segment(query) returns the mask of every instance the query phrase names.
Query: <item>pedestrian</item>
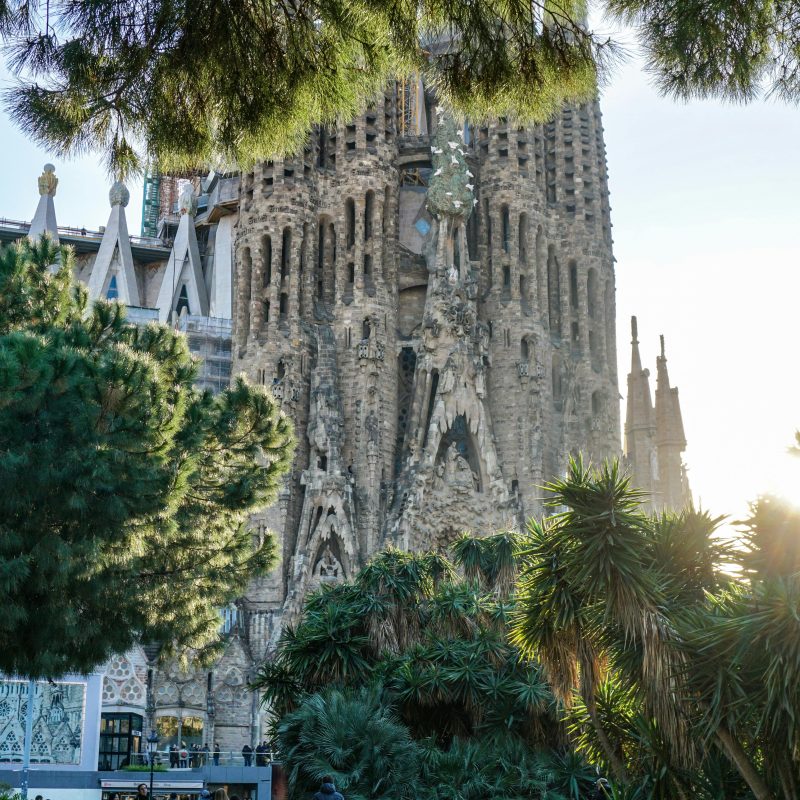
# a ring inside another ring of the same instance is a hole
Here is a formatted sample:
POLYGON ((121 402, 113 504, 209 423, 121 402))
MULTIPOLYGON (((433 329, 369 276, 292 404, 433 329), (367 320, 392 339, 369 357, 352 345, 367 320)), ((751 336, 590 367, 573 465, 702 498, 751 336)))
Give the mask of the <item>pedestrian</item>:
POLYGON ((179 760, 178 749, 177 744, 173 743, 169 749, 169 758, 170 768, 174 769, 179 767, 179 760))
POLYGON ((210 749, 208 743, 205 743, 202 748, 202 761, 203 765, 208 764, 209 759, 210 749))
POLYGON ((169 796, 169 800, 178 800, 178 796, 176 792, 171 792, 169 796))
POLYGON ((259 743, 255 749, 256 757, 256 766, 259 767, 266 766, 266 759, 264 747, 263 743, 259 743))
POLYGON ((242 749, 242 755, 244 762, 244 767, 250 767, 252 762, 253 748, 247 742, 242 749))
POLYGON ((188 753, 187 748, 185 742, 181 742, 179 754, 179 763, 181 768, 188 768, 188 753))
POLYGON ((213 755, 213 760, 214 766, 220 766, 220 757, 221 751, 219 743, 215 741, 213 755))
POLYGON ((336 790, 333 779, 330 775, 325 775, 322 780, 322 783, 319 791, 314 796, 314 800, 344 800, 343 796, 336 790))
POLYGON ((213 800, 229 800, 226 790, 222 786, 215 791, 213 796, 213 800))
POLYGON ((207 788, 203 788, 200 793, 199 796, 199 800, 211 800, 211 795, 208 789, 207 788))
POLYGON ((140 783, 137 788, 136 800, 149 800, 149 794, 147 785, 143 783, 140 783))

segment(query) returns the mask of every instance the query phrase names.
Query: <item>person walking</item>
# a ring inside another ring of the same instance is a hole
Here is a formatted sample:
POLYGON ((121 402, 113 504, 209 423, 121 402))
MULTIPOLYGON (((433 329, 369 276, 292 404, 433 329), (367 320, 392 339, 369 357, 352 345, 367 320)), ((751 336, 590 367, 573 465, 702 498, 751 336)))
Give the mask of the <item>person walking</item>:
POLYGON ((256 766, 259 767, 266 766, 266 761, 264 745, 260 742, 255 749, 256 757, 256 766))
POLYGON ((242 749, 242 755, 245 767, 250 767, 252 760, 253 748, 247 742, 242 749))
POLYGON ((148 787, 146 783, 140 783, 137 788, 136 800, 149 800, 149 796, 148 787))
POLYGON ((181 742, 179 754, 179 763, 181 768, 188 768, 188 751, 185 742, 181 742))
POLYGON ((343 796, 337 791, 332 778, 330 775, 325 775, 322 780, 320 789, 314 796, 314 800, 344 800, 343 796))
POLYGON ((170 768, 174 769, 179 767, 179 762, 178 749, 177 744, 173 743, 169 749, 169 760, 170 768))
POLYGON ((220 757, 221 751, 219 743, 215 741, 213 755, 213 760, 214 766, 220 766, 220 757))
POLYGON ((202 752, 201 761, 203 766, 209 763, 210 748, 207 742, 202 746, 202 752))

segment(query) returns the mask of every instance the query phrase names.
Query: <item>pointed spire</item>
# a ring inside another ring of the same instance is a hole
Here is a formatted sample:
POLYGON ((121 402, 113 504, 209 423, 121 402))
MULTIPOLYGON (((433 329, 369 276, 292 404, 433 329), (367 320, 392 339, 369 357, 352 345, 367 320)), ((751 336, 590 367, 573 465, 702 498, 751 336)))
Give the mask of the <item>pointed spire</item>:
POLYGON ((28 233, 28 237, 31 242, 37 242, 45 233, 49 234, 55 244, 59 243, 58 231, 54 203, 54 198, 59 180, 55 175, 55 166, 49 163, 44 165, 42 174, 38 179, 38 187, 40 198, 35 214, 28 233))
POLYGON ((631 316, 631 341, 632 349, 631 372, 633 374, 638 374, 642 369, 641 359, 639 350, 638 331, 638 324, 636 316, 631 316))
POLYGON ((655 432, 652 398, 649 380, 649 371, 642 368, 639 346, 637 320, 635 316, 631 318, 632 347, 631 370, 627 377, 627 398, 625 428, 625 455, 631 471, 635 485, 648 492, 652 491, 657 478, 655 466, 653 443, 655 432))
POLYGON ((677 388, 671 388, 665 353, 664 336, 660 336, 661 344, 661 354, 657 359, 657 381, 655 410, 656 414, 657 438, 657 443, 679 446, 681 450, 685 449, 686 442, 677 388))
POLYGON ((134 267, 125 211, 131 194, 122 182, 115 182, 109 193, 111 211, 88 283, 89 296, 93 300, 99 298, 117 299, 126 305, 141 306, 140 294, 134 267))
POLYGON ((682 455, 687 446, 677 388, 671 387, 667 367, 663 334, 661 340, 661 353, 657 360, 657 383, 655 403, 656 431, 655 439, 659 470, 659 494, 662 507, 678 509, 691 501, 691 495, 685 473, 682 455))
POLYGON ((209 316, 209 300, 199 252, 194 223, 194 218, 197 208, 197 202, 192 185, 187 182, 181 191, 179 199, 180 219, 172 250, 162 280, 157 302, 160 322, 174 322, 184 309, 191 315, 209 316), (185 299, 181 299, 182 290, 185 299), (180 301, 181 309, 177 308, 180 301))

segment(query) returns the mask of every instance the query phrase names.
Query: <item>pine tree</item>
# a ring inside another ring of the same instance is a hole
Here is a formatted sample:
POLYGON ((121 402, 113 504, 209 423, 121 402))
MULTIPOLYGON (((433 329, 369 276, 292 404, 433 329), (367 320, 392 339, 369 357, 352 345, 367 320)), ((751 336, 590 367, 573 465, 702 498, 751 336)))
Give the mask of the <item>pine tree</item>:
POLYGON ((256 160, 300 149, 312 124, 352 118, 382 95, 391 79, 420 75, 447 102, 474 119, 513 112, 527 119, 546 121, 566 100, 585 100, 595 95, 597 75, 612 48, 607 39, 594 38, 582 25, 586 0, 428 0, 400 3, 383 0, 254 0, 245 4, 226 0, 155 0, 145 3, 108 0, 0 0, 0 35, 11 48, 11 66, 23 79, 23 85, 7 93, 8 107, 25 132, 50 149, 63 154, 94 150, 103 154, 119 175, 141 168, 140 143, 166 171, 231 162, 245 168, 256 160))
POLYGON ((292 441, 291 426, 265 391, 239 380, 216 397, 192 387, 196 369, 183 337, 163 326, 136 327, 125 322, 124 307, 100 301, 88 308, 85 290, 72 284, 72 252, 45 239, 33 246, 28 241, 0 250, 0 609, 0 671, 41 678, 91 669, 113 653, 126 651, 136 640, 205 652, 218 644, 219 607, 230 602, 252 576, 268 569, 275 559, 273 539, 258 543, 244 525, 248 513, 271 502, 289 463, 292 441))

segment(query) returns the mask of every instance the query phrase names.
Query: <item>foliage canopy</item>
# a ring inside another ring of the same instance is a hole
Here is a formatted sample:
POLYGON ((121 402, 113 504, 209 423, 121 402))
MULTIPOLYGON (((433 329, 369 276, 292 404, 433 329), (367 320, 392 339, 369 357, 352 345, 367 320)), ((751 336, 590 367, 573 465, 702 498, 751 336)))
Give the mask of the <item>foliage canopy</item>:
POLYGON ((265 391, 239 380, 216 397, 192 387, 196 369, 183 337, 164 326, 136 327, 126 323, 123 306, 98 301, 88 309, 85 291, 72 283, 72 252, 43 240, 35 246, 26 241, 0 250, 0 487, 0 672, 47 678, 68 672, 90 670, 112 653, 124 652, 137 640, 202 650, 216 643, 220 608, 240 594, 249 577, 272 566, 275 546, 271 538, 256 544, 244 525, 247 513, 272 501, 289 462, 292 440, 291 426, 265 391))

